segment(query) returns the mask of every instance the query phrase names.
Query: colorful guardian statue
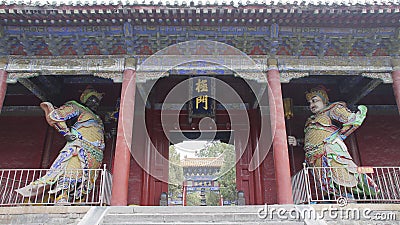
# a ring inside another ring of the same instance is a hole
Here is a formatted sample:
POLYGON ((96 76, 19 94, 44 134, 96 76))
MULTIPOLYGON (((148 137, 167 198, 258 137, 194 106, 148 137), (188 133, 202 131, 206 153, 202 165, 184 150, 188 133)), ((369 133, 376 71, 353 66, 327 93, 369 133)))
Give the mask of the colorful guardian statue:
POLYGON ((28 185, 22 188, 15 190, 25 197, 30 197, 39 195, 48 189, 48 194, 54 194, 56 203, 60 204, 64 203, 75 202, 84 199, 86 194, 90 192, 98 174, 89 169, 96 169, 100 167, 103 159, 103 151, 105 147, 104 138, 104 130, 103 123, 99 116, 95 114, 103 95, 90 87, 81 93, 80 100, 81 104, 75 101, 70 101, 58 108, 54 108, 52 104, 48 102, 42 102, 40 105, 45 112, 46 119, 50 126, 54 127, 67 141, 66 145, 62 148, 57 157, 46 174, 28 185))
POLYGON ((363 105, 358 106, 358 111, 356 113, 352 112, 346 107, 346 103, 342 102, 329 103, 329 98, 326 90, 323 86, 319 86, 306 93, 306 97, 312 114, 306 122, 304 131, 305 133, 304 148, 306 161, 309 166, 315 167, 314 174, 318 179, 325 194, 340 196, 355 197, 369 195, 375 195, 378 191, 377 186, 371 178, 364 174, 357 173, 357 166, 353 161, 343 140, 345 139, 361 125, 366 117, 367 107, 363 105))

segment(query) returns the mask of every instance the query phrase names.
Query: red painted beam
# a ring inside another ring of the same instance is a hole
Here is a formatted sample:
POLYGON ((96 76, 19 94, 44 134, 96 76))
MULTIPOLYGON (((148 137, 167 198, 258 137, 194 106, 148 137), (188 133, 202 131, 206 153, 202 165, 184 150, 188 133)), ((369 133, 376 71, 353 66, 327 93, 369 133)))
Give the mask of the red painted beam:
POLYGON ((8 76, 6 71, 2 69, 0 69, 0 113, 3 105, 3 104, 6 93, 7 85, 6 81, 8 76))
POLYGON ((126 206, 128 203, 128 187, 130 164, 131 154, 132 134, 133 124, 136 83, 136 72, 132 69, 125 69, 123 76, 124 76, 122 84, 120 107, 118 124, 116 146, 113 168, 113 181, 111 203, 112 206, 126 206))
POLYGON ((277 65, 277 60, 269 59, 268 62, 268 72, 267 74, 268 84, 270 88, 269 97, 269 101, 271 117, 272 124, 274 125, 272 134, 274 135, 273 142, 273 152, 277 190, 277 198, 278 204, 293 204, 293 203, 290 172, 290 168, 288 150, 286 129, 284 115, 284 111, 282 93, 281 87, 280 76, 277 65))
POLYGON ((392 73, 393 86, 393 90, 395 97, 399 114, 400 114, 400 69, 396 70, 395 69, 392 73))

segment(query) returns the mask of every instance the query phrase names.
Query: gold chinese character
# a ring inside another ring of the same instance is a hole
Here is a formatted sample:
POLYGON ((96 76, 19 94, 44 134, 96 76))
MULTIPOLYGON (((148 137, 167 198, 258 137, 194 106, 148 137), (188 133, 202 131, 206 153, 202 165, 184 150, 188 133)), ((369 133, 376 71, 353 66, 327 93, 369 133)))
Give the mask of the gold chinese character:
POLYGON ((204 96, 198 96, 196 99, 196 109, 200 108, 199 107, 199 104, 202 103, 204 103, 203 109, 208 110, 208 96, 206 95, 204 96))
POLYGON ((196 84, 196 88, 195 88, 197 92, 208 92, 208 87, 207 80, 198 79, 198 80, 196 84))

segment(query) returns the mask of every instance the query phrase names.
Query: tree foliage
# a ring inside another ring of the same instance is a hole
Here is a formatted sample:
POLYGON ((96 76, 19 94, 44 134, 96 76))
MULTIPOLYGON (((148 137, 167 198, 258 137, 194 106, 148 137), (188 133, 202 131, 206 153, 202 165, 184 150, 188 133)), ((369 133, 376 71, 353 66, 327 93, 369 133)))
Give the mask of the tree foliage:
POLYGON ((220 184, 220 192, 224 199, 224 200, 235 201, 236 199, 236 165, 235 167, 236 161, 236 156, 234 146, 223 143, 220 143, 224 146, 225 150, 223 154, 224 154, 224 162, 220 170, 219 174, 219 178, 218 180, 220 184))
POLYGON ((177 199, 179 194, 182 192, 182 184, 184 180, 183 172, 183 168, 180 165, 180 154, 176 151, 175 146, 171 145, 169 148, 169 177, 168 179, 169 183, 168 187, 169 189, 169 193, 172 199, 177 199))
POLYGON ((208 191, 207 193, 206 191, 206 200, 207 206, 219 206, 220 204, 220 198, 219 194, 212 191, 208 191))
POLYGON ((186 205, 189 206, 199 206, 201 204, 201 200, 200 193, 196 192, 190 192, 192 193, 187 193, 186 198, 186 205))
POLYGON ((223 154, 226 149, 229 145, 221 142, 219 141, 210 141, 204 146, 206 147, 202 149, 198 152, 196 152, 196 156, 200 158, 203 157, 218 157, 222 154, 223 154))
POLYGON ((213 141, 208 143, 204 149, 200 150, 197 154, 198 157, 218 157, 223 155, 224 159, 224 162, 222 166, 218 175, 219 178, 218 181, 220 184, 220 192, 224 199, 224 200, 228 200, 232 201, 236 200, 236 166, 235 168, 236 158, 235 149, 233 145, 228 144, 217 141, 213 141))

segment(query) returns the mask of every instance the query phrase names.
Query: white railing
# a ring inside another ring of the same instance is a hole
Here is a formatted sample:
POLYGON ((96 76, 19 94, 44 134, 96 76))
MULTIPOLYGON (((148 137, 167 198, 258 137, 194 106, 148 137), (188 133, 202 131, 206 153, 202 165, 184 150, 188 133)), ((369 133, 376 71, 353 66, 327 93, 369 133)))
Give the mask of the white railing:
POLYGON ((332 167, 306 167, 304 164, 304 168, 292 177, 293 200, 295 204, 326 202, 336 202, 344 198, 348 201, 367 203, 400 203, 400 167, 362 167, 354 168, 332 167), (357 188, 351 185, 345 185, 351 182, 351 176, 347 176, 349 170, 356 173, 357 188), (335 175, 336 182, 332 177, 333 172, 335 175))
POLYGON ((66 201, 62 204, 73 205, 109 205, 110 201, 112 181, 112 176, 110 172, 106 170, 105 164, 103 169, 67 170, 63 171, 54 184, 45 184, 39 185, 41 191, 35 191, 35 189, 28 189, 28 193, 29 197, 25 197, 15 191, 15 190, 25 187, 44 175, 50 171, 47 169, 0 169, 0 206, 40 205, 53 205, 60 204, 57 200, 57 196, 64 194, 66 201), (48 192, 59 186, 64 186, 63 188, 55 193, 48 192), (74 180, 78 183, 65 182, 61 184, 61 182, 67 180, 74 180), (83 173, 85 173, 89 179, 81 179, 83 173))
POLYGON ((308 202, 307 193, 307 187, 305 179, 305 171, 306 170, 302 169, 292 177, 292 188, 293 198, 294 204, 301 204, 306 203, 308 202))

